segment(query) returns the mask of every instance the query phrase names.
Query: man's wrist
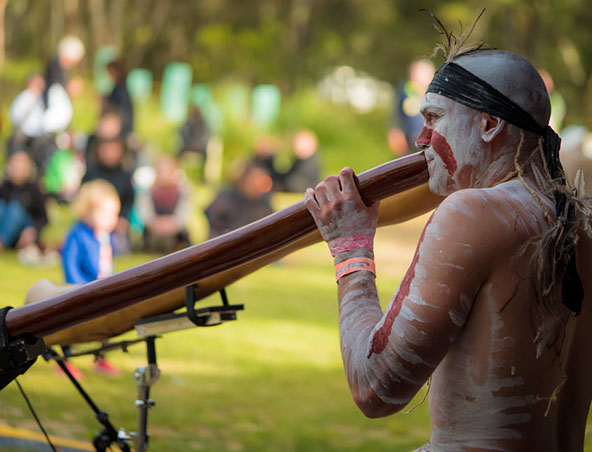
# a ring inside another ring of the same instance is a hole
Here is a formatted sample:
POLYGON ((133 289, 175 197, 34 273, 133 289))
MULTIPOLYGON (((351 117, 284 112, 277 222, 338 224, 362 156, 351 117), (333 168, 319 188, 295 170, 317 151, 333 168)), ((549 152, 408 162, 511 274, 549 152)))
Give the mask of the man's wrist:
POLYGON ((341 263, 349 259, 360 257, 368 258, 374 260, 374 251, 367 249, 357 249, 355 250, 345 251, 338 254, 334 256, 334 264, 336 265, 341 263))
POLYGON ((374 234, 354 234, 348 236, 340 237, 327 241, 332 257, 343 252, 360 249, 364 249, 373 250, 373 246, 374 234))

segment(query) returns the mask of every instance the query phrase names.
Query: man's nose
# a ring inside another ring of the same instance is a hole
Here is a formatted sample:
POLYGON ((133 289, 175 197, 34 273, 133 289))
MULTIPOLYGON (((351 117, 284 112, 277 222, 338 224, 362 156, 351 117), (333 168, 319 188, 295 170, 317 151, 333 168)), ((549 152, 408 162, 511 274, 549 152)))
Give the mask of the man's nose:
POLYGON ((430 146, 432 134, 432 129, 425 126, 424 126, 421 131, 419 135, 415 141, 415 146, 420 150, 424 150, 428 148, 430 146))

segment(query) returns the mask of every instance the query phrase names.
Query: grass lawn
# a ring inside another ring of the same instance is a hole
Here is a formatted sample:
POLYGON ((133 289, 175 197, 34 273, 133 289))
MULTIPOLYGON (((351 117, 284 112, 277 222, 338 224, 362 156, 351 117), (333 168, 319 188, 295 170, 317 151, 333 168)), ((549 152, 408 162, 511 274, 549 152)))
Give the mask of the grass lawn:
MULTIPOLYGON (((429 439, 429 423, 427 401, 409 414, 403 413, 384 419, 366 419, 355 407, 346 384, 339 354, 336 293, 329 256, 324 245, 319 244, 300 251, 239 281, 228 288, 230 303, 244 303, 246 308, 237 321, 211 328, 198 328, 167 334, 156 342, 162 376, 150 393, 156 404, 148 416, 152 451, 372 451, 381 450, 408 452, 429 439)), ((41 360, 20 379, 50 434, 89 440, 101 429, 91 411, 66 379, 55 374, 55 365, 41 360)), ((92 357, 80 357, 73 362, 85 373, 83 384, 100 407, 108 411, 114 426, 136 431, 135 387, 131 378, 135 367, 146 364, 144 347, 136 344, 126 353, 118 351, 110 354, 110 359, 124 371, 120 377, 105 377, 92 372, 92 357)), ((424 217, 404 224, 380 230, 377 237, 377 265, 379 269, 379 292, 384 303, 389 300, 409 261, 424 217)), ((59 268, 33 269, 21 266, 12 252, 0 255, 0 291, 3 295, 3 304, 20 305, 27 287, 40 277, 61 280, 59 268)), ((13 383, 0 393, 0 424, 38 430, 14 382, 13 383)), ((117 262, 119 270, 135 265, 153 257, 148 255, 120 257, 117 262)), ((586 451, 592 451, 592 440, 587 434, 586 451)), ((201 303, 219 303, 215 297, 201 303)), ((422 389, 415 402, 420 401, 424 394, 422 389)), ((133 332, 124 336, 133 339, 133 332)))
MULTIPOLYGON (((156 342, 162 376, 153 388, 152 396, 157 405, 150 413, 151 449, 157 451, 194 450, 256 451, 365 451, 384 450, 407 451, 424 443, 429 437, 427 402, 409 414, 378 420, 367 420, 357 409, 351 399, 342 368, 338 340, 336 291, 328 252, 323 245, 316 245, 292 255, 247 277, 227 288, 231 303, 244 303, 246 308, 237 321, 212 328, 195 329, 167 334, 156 342)), ((54 364, 41 360, 20 380, 50 433, 78 439, 91 439, 100 428, 91 411, 67 381, 55 373, 54 364)), ((145 364, 144 346, 130 347, 129 353, 113 352, 109 358, 123 370, 121 377, 104 377, 92 372, 92 358, 82 357, 73 361, 86 374, 83 383, 100 407, 108 411, 114 426, 136 431, 135 388, 131 376, 136 367, 145 364)), ((34 269, 21 266, 12 252, 0 255, 0 291, 3 295, 3 304, 18 306, 31 282, 43 277, 61 281, 60 268, 34 269)), ((0 393, 0 423, 38 430, 14 383, 0 393)), ((386 253, 376 260, 384 268, 379 282, 382 297, 387 302, 402 273, 402 268, 386 253)), ((118 258, 118 268, 122 269, 152 258, 147 254, 118 258)), ((384 250, 392 246, 392 230, 381 235, 384 250)), ((415 226, 404 234, 415 235, 415 226)), ((218 303, 216 298, 203 301, 218 303)), ((403 252, 410 254, 411 246, 403 252)))

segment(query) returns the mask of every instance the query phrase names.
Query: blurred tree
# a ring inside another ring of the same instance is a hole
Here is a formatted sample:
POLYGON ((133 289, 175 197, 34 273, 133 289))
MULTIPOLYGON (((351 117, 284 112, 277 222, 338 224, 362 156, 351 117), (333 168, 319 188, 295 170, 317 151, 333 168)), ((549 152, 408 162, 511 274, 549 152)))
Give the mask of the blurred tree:
MULTIPOLYGON (((458 29, 458 21, 468 28, 483 6, 481 0, 424 0, 418 4, 416 0, 248 0, 210 0, 204 2, 145 0, 0 0, 0 7, 6 7, 5 29, 7 57, 33 57, 44 60, 52 54, 58 39, 68 32, 79 34, 87 46, 86 69, 90 71, 95 52, 103 45, 117 45, 129 68, 142 67, 151 70, 158 82, 167 63, 178 60, 190 64, 198 82, 209 83, 227 79, 245 81, 252 85, 274 83, 285 92, 317 80, 334 66, 347 64, 393 83, 404 77, 408 63, 418 57, 430 55, 439 36, 431 29, 429 15, 417 11, 420 7, 430 9, 452 28, 458 29)), ((490 0, 487 11, 475 30, 474 38, 495 47, 519 52, 552 74, 558 88, 568 100, 568 122, 590 122, 587 109, 592 108, 592 26, 592 11, 587 0, 490 0)))
POLYGON ((5 56, 5 12, 8 0, 0 0, 0 73, 4 64, 5 56))

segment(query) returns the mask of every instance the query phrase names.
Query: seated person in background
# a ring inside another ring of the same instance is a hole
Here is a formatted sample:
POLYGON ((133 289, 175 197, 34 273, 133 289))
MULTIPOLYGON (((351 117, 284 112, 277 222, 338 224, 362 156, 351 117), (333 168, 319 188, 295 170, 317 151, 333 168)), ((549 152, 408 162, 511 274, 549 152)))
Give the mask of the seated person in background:
POLYGON ((205 211, 210 227, 210 238, 220 235, 250 223, 273 213, 269 200, 269 194, 273 186, 272 180, 266 170, 250 163, 233 186, 220 192, 215 199, 205 211))
POLYGON ((320 176, 320 165, 317 151, 319 147, 316 135, 311 130, 301 130, 294 135, 292 142, 292 148, 295 158, 291 168, 283 177, 283 190, 289 192, 303 192, 309 187, 314 186, 319 182, 320 176))
POLYGON ((83 184, 90 181, 98 179, 103 179, 109 182, 114 186, 118 193, 121 205, 121 210, 119 216, 119 220, 115 230, 116 241, 121 254, 128 253, 131 251, 131 245, 129 237, 129 222, 130 214, 134 201, 134 189, 132 183, 132 175, 131 171, 127 170, 124 165, 124 159, 126 152, 126 148, 124 142, 118 138, 112 139, 96 139, 93 152, 96 157, 96 164, 88 169, 82 180, 83 184))
POLYGON ((89 169, 97 163, 96 150, 96 144, 99 139, 110 140, 122 138, 122 119, 117 111, 110 109, 105 109, 99 118, 95 132, 89 136, 86 144, 85 161, 87 169, 89 169))
MULTIPOLYGON (((61 250, 62 260, 62 266, 66 283, 73 284, 83 284, 113 274, 113 259, 116 249, 114 232, 119 220, 120 202, 118 194, 113 185, 104 180, 94 180, 83 185, 80 189, 77 197, 72 205, 75 214, 79 219, 68 231, 61 250)), ((95 363, 95 370, 103 373, 118 374, 119 370, 102 358, 95 363)), ((73 374, 82 375, 70 363, 69 367, 73 374)), ((64 355, 68 355, 68 348, 64 348, 64 355)))
POLYGON ((283 191, 284 174, 277 170, 275 160, 281 146, 279 140, 272 136, 261 136, 255 141, 253 149, 254 155, 251 164, 257 165, 266 170, 272 179, 274 191, 283 191))
POLYGON ((39 188, 37 183, 33 181, 33 163, 27 152, 19 151, 12 154, 6 162, 6 178, 0 186, 0 250, 12 247, 23 248, 38 242, 40 233, 44 226, 48 223, 48 219, 45 206, 45 197, 39 188))
POLYGON ((25 89, 17 95, 10 108, 10 116, 14 130, 8 142, 7 151, 9 155, 15 152, 25 150, 30 154, 41 175, 47 161, 51 155, 57 148, 55 141, 55 134, 64 131, 68 126, 72 118, 73 109, 69 98, 64 88, 59 84, 51 85, 47 91, 47 99, 45 103, 44 99, 45 81, 40 75, 32 75, 27 81, 25 89))
POLYGON ((150 190, 139 195, 137 205, 140 215, 144 222, 144 246, 147 251, 164 252, 169 253, 190 245, 189 236, 186 226, 188 222, 191 207, 189 186, 184 181, 184 175, 176 159, 170 156, 160 156, 156 161, 154 166, 155 172, 155 181, 150 190))

